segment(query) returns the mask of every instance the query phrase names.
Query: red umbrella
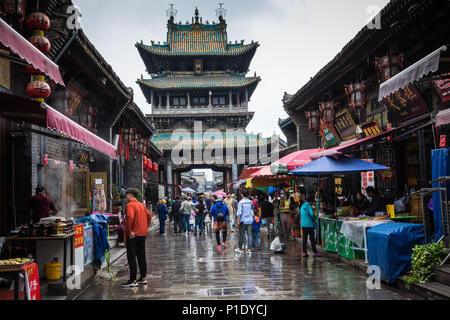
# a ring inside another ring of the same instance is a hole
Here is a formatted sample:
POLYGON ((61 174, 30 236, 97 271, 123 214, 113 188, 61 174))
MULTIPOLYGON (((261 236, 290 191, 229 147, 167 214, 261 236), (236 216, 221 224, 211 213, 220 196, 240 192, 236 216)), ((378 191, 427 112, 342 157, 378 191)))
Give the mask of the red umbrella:
POLYGON ((228 195, 222 190, 218 190, 220 191, 216 191, 214 194, 214 195, 219 196, 227 197, 226 196, 228 195))
POLYGON ((323 149, 311 149, 307 150, 303 150, 295 152, 292 153, 284 157, 277 161, 278 163, 286 166, 289 171, 292 171, 313 161, 314 160, 310 158, 310 155, 321 152, 326 151, 323 149))

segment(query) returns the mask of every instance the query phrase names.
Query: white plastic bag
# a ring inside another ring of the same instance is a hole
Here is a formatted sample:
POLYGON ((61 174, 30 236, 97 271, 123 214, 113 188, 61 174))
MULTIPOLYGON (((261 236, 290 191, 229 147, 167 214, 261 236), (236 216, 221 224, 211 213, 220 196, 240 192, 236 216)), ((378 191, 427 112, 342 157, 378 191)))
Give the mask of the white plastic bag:
POLYGON ((281 251, 282 249, 281 243, 279 237, 276 237, 272 242, 270 246, 270 250, 276 252, 281 251))

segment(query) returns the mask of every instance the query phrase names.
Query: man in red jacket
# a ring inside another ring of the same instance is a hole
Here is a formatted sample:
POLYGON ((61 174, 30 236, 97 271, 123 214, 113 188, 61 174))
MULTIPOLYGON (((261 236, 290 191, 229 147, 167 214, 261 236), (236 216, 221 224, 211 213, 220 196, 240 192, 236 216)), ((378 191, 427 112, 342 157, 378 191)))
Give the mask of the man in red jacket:
POLYGON ((152 217, 145 205, 138 201, 137 199, 138 190, 130 187, 126 192, 126 198, 129 202, 126 207, 125 233, 126 237, 127 256, 130 272, 130 280, 121 286, 126 288, 131 287, 136 287, 140 284, 147 284, 146 273, 147 275, 147 268, 145 252, 145 244, 146 238, 152 217), (140 274, 140 279, 136 281, 137 273, 136 257, 138 262, 140 274))

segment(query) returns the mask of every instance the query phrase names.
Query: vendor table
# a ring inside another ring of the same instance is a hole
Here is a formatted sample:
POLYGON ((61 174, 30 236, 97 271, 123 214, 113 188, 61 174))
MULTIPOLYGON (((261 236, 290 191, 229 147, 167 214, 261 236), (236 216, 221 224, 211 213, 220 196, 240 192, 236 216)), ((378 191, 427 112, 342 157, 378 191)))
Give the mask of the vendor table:
POLYGON ((320 221, 322 239, 324 242, 324 250, 327 251, 337 253, 341 256, 350 259, 360 258, 364 257, 366 263, 368 263, 367 234, 366 233, 367 229, 373 226, 392 221, 370 221, 366 220, 358 221, 345 221, 326 218, 321 218, 320 221))
MULTIPOLYGON (((19 300, 19 277, 21 273, 24 277, 24 281, 26 279, 25 270, 22 269, 23 265, 19 266, 0 266, 0 275, 13 280, 14 282, 14 298, 15 300, 19 300)), ((28 300, 28 298, 26 293, 25 291, 24 300, 28 300)), ((33 262, 28 262, 30 263, 24 264, 26 265, 31 263, 33 262)))
MULTIPOLYGON (((10 238, 9 241, 13 243, 17 242, 21 242, 23 248, 26 241, 46 241, 50 240, 55 241, 62 241, 63 243, 63 281, 66 282, 67 276, 67 240, 70 244, 70 265, 74 265, 74 240, 75 232, 70 234, 58 236, 42 237, 22 237, 10 238)), ((16 250, 14 245, 14 256, 16 250)))

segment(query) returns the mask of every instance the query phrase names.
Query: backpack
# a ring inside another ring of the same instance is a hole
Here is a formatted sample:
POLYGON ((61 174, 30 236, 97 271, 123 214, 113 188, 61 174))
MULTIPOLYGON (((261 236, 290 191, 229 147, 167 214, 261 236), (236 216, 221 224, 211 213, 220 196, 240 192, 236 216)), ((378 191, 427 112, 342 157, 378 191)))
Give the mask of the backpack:
POLYGON ((218 211, 217 218, 216 218, 218 222, 224 222, 225 218, 225 214, 223 212, 224 207, 223 206, 219 212, 219 208, 218 211))

